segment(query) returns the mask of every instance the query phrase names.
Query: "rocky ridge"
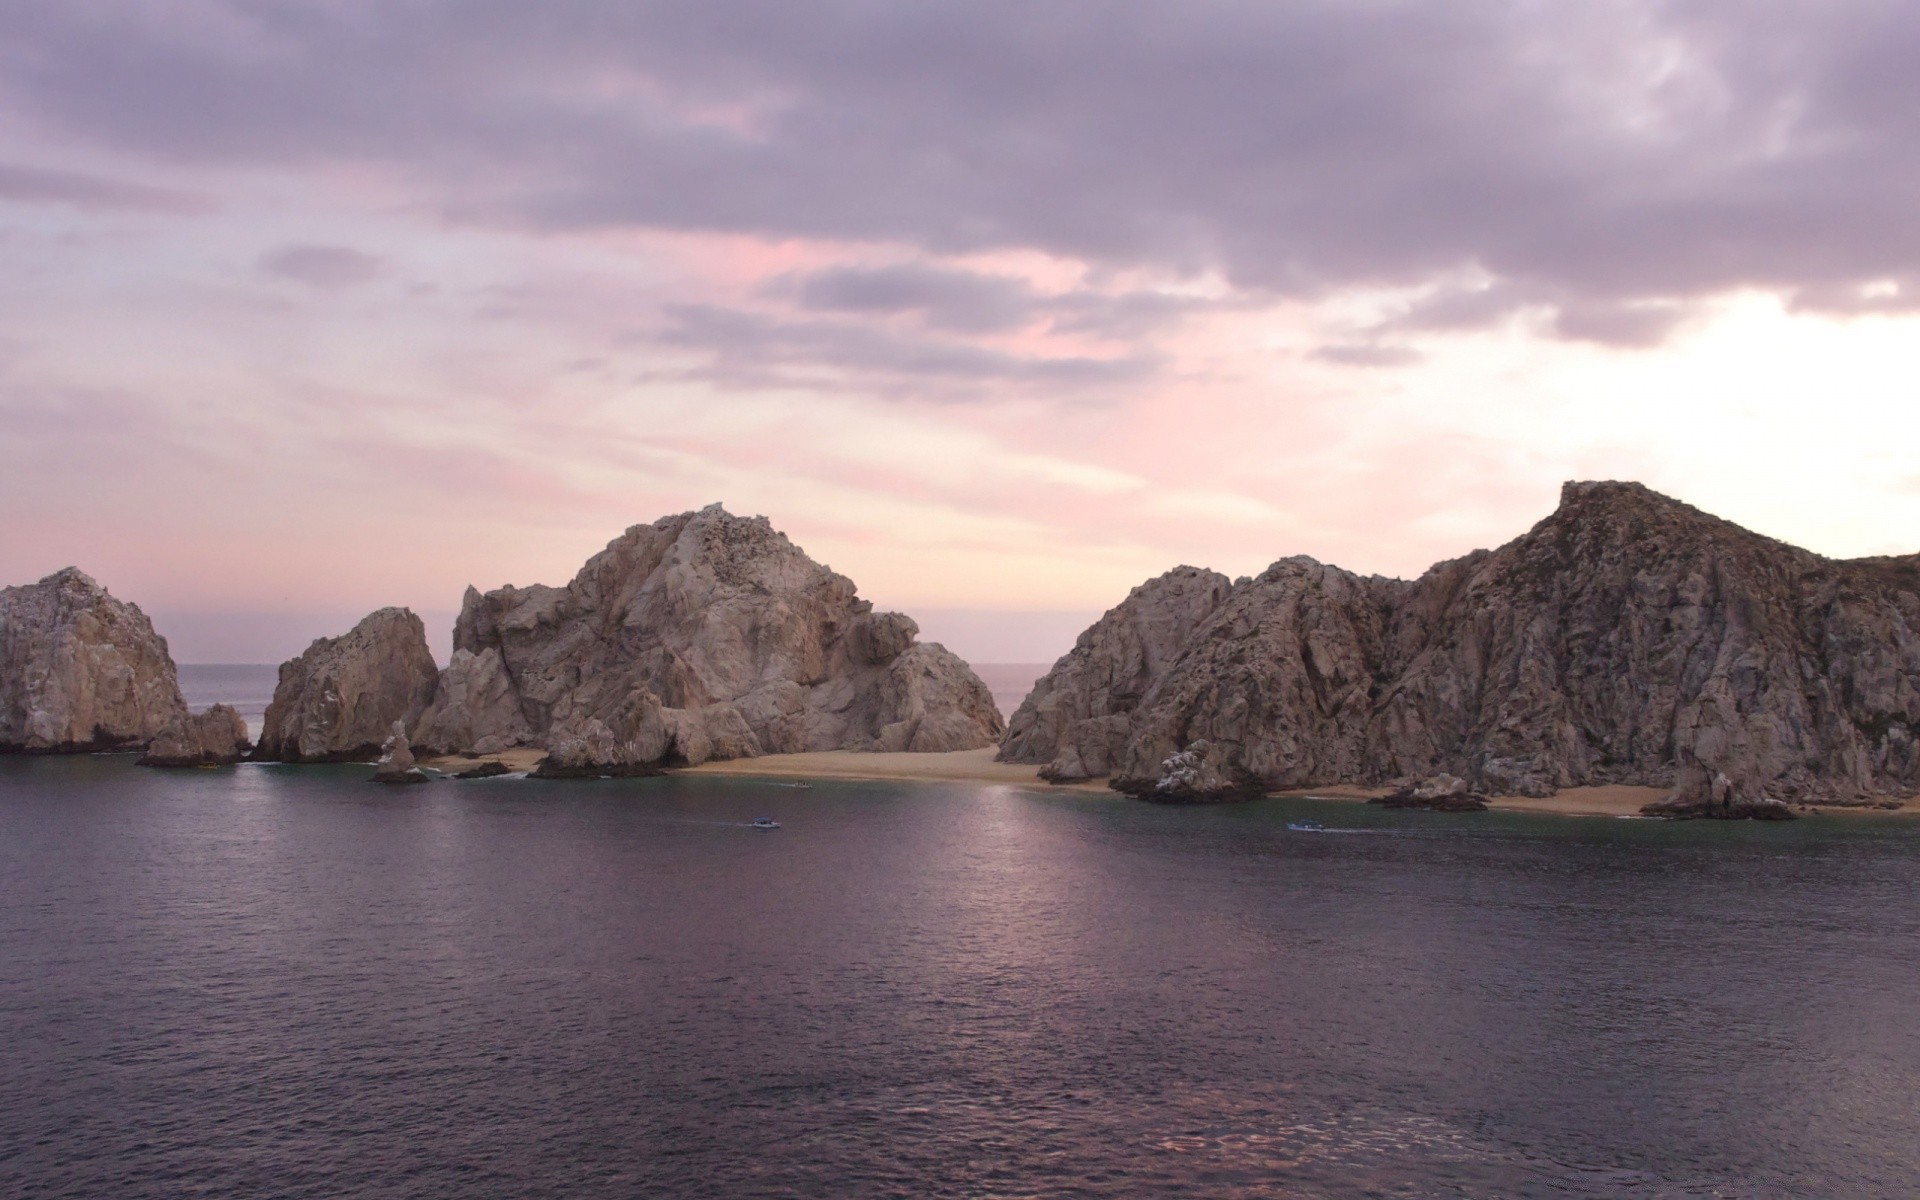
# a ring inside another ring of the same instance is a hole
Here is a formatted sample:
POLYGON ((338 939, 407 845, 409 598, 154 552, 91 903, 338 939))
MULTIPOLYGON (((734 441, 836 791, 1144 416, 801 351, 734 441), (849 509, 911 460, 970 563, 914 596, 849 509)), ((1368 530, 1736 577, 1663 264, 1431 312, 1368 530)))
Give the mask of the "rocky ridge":
POLYGON ((84 572, 70 566, 33 584, 0 589, 0 752, 66 753, 143 748, 165 730, 183 725, 189 719, 166 643, 137 605, 118 600, 84 572))
MULTIPOLYGON (((1204 603, 1177 603, 1188 591, 1168 587, 1164 626, 1194 616, 1177 648, 1150 666, 1129 632, 1141 619, 1123 604, 1086 633, 1016 714, 1001 757, 1042 764, 1056 778, 1087 769, 1088 722, 1096 720, 1115 788, 1161 799, 1201 799, 1330 783, 1389 784, 1453 774, 1475 793, 1545 795, 1566 787, 1614 783, 1674 787, 1688 801, 1721 776, 1731 804, 1771 799, 1848 804, 1920 791, 1920 556, 1836 561, 1766 538, 1632 483, 1568 483, 1557 511, 1512 543, 1438 565, 1415 581, 1363 577, 1304 558, 1286 559, 1204 603)), ((1153 601, 1154 581, 1128 599, 1153 601)))
POLYGON ((426 709, 439 683, 439 669, 427 646, 423 624, 409 609, 388 607, 368 615, 344 636, 315 640, 304 653, 281 665, 274 695, 268 707, 255 757, 267 761, 304 762, 374 761, 392 736, 395 721, 410 727, 426 709))
POLYGON ((491 752, 522 745, 549 749, 541 776, 639 774, 716 759, 817 750, 944 751, 992 746, 1005 728, 990 693, 963 661, 936 644, 918 643, 916 623, 902 614, 875 612, 851 581, 814 562, 762 518, 739 518, 717 505, 631 528, 586 563, 570 584, 467 592, 455 630, 452 660, 411 730, 415 746, 434 753, 491 752))

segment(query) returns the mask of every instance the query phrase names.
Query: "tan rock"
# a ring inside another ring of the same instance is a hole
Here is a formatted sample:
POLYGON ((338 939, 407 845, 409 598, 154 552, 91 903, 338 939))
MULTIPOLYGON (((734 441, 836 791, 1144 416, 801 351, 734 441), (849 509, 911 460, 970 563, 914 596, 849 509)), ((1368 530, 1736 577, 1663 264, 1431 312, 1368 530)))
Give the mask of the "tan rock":
POLYGON ((383 748, 384 752, 377 765, 372 781, 390 785, 408 785, 429 782, 431 778, 418 766, 405 730, 405 721, 397 718, 392 725, 391 736, 383 748))
POLYGON ((550 749, 548 775, 609 773, 762 754, 879 747, 957 749, 992 745, 1004 727, 989 693, 963 662, 938 646, 915 643, 917 625, 901 613, 875 613, 849 580, 814 562, 761 518, 736 518, 717 506, 630 528, 586 564, 568 586, 468 591, 455 631, 455 656, 416 732, 416 739, 444 751, 470 750, 459 739, 512 738, 550 749))
POLYGON ((59 753, 143 748, 165 729, 184 725, 188 717, 167 645, 137 606, 116 599, 77 568, 68 568, 32 584, 0 589, 0 752, 59 753))
POLYGON ((395 720, 411 726, 424 713, 438 686, 438 668, 428 650, 420 618, 405 608, 383 608, 369 615, 343 637, 317 639, 302 655, 282 665, 274 697, 266 712, 256 758, 269 761, 368 761, 376 758, 388 740, 395 720))
POLYGON ((514 685, 497 648, 488 646, 477 652, 463 649, 455 650, 445 671, 439 677, 433 699, 415 723, 414 742, 427 752, 441 754, 466 751, 487 755, 533 742, 534 734, 520 708, 514 685))
POLYGON ((149 745, 146 752, 138 761, 138 765, 167 768, 186 768, 237 763, 243 759, 251 748, 246 723, 235 708, 217 703, 201 713, 188 716, 162 730, 149 745))

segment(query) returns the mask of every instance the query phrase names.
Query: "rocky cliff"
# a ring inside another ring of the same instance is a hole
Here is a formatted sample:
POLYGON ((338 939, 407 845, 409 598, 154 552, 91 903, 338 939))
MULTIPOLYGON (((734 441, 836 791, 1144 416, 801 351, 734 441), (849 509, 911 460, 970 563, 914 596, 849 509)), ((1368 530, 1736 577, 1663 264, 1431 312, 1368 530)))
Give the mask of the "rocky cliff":
POLYGON ((1414 582, 1364 577, 1298 557, 1227 589, 1217 602, 1168 610, 1203 614, 1175 651, 1151 667, 1125 631, 1139 616, 1117 607, 1040 683, 1003 746, 1004 758, 1045 763, 1058 776, 1088 767, 1075 721, 1105 719, 1125 726, 1103 734, 1116 788, 1165 799, 1203 799, 1252 791, 1343 782, 1372 784, 1449 773, 1478 791, 1542 795, 1569 786, 1614 783, 1660 786, 1724 778, 1734 797, 1848 802, 1920 789, 1920 556, 1833 561, 1752 533, 1632 483, 1569 483, 1556 512, 1509 545, 1436 566, 1414 582), (1139 698, 1115 703, 1107 679, 1124 678, 1139 698), (1044 722, 1043 709, 1075 720, 1044 722))
POLYGON ((267 708, 256 759, 295 762, 374 761, 392 735, 395 720, 410 724, 417 720, 436 691, 439 669, 427 647, 422 621, 408 609, 389 607, 373 612, 342 637, 317 639, 298 657, 281 665, 273 699, 267 708))
POLYGON ((902 614, 874 612, 849 580, 814 562, 761 518, 737 518, 717 506, 631 528, 588 562, 566 587, 503 588, 483 595, 469 588, 455 630, 454 653, 429 706, 413 726, 415 747, 439 752, 492 751, 515 745, 547 746, 552 753, 544 774, 642 773, 665 766, 763 754, 833 749, 939 751, 992 746, 1004 728, 988 690, 962 661, 938 645, 916 643, 917 625, 902 614))
POLYGON ((70 567, 33 584, 0 589, 0 752, 56 753, 142 748, 164 729, 188 719, 167 645, 137 606, 117 600, 85 573, 70 567))
POLYGON ((1013 714, 998 757, 1003 761, 1046 764, 1040 773, 1050 781, 1069 782, 1108 775, 1125 754, 1131 726, 1130 717, 1150 689, 1187 647, 1197 627, 1221 605, 1232 586, 1226 576, 1184 565, 1134 589, 1124 601, 1081 635, 1073 649, 1041 680, 1013 714))

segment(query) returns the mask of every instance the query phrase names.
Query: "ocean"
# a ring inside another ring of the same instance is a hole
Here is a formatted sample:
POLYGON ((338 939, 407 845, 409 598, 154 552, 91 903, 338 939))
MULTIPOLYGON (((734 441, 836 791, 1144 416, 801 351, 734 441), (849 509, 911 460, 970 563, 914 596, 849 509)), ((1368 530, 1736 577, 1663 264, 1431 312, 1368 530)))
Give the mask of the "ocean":
POLYGON ((1331 801, 1273 800, 1214 808, 1164 808, 1097 794, 967 784, 816 784, 809 788, 712 776, 552 783, 512 778, 383 789, 352 764, 157 773, 119 756, 0 759, 0 1195, 12 1197, 1667 1197, 1908 1196, 1920 1182, 1920 823, 1831 815, 1780 825, 1402 813, 1331 801))

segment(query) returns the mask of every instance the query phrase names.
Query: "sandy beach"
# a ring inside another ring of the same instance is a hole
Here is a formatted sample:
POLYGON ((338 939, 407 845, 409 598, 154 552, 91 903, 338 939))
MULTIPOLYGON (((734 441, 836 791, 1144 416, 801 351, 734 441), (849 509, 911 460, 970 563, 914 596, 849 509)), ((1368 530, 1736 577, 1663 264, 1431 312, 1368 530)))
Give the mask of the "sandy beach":
MULTIPOLYGON (((676 771, 683 774, 763 779, 828 779, 854 781, 974 782, 1098 793, 1118 797, 1103 779, 1068 785, 1051 785, 1040 779, 1037 765, 994 762, 995 747, 942 753, 894 753, 835 751, 776 755, 712 762, 676 771)), ((1487 801, 1492 810, 1591 817, 1632 816, 1667 793, 1663 788, 1616 785, 1565 789, 1552 797, 1496 796, 1487 801)), ((530 771, 544 756, 544 750, 521 748, 479 758, 439 757, 421 760, 422 765, 448 774, 468 769, 483 761, 499 761, 514 771, 530 771)), ((1387 794, 1390 789, 1345 784, 1274 792, 1274 796, 1363 802, 1387 794)), ((1817 812, 1851 815, 1920 815, 1920 798, 1911 798, 1895 809, 1867 806, 1824 806, 1817 812)))
POLYGON ((1081 791, 1109 792, 1104 780, 1072 785, 1051 785, 1040 779, 1038 766, 994 762, 995 746, 973 750, 936 753, 901 753, 834 751, 765 756, 708 763, 682 771, 688 774, 771 778, 916 781, 963 781, 1046 787, 1059 786, 1081 791))

